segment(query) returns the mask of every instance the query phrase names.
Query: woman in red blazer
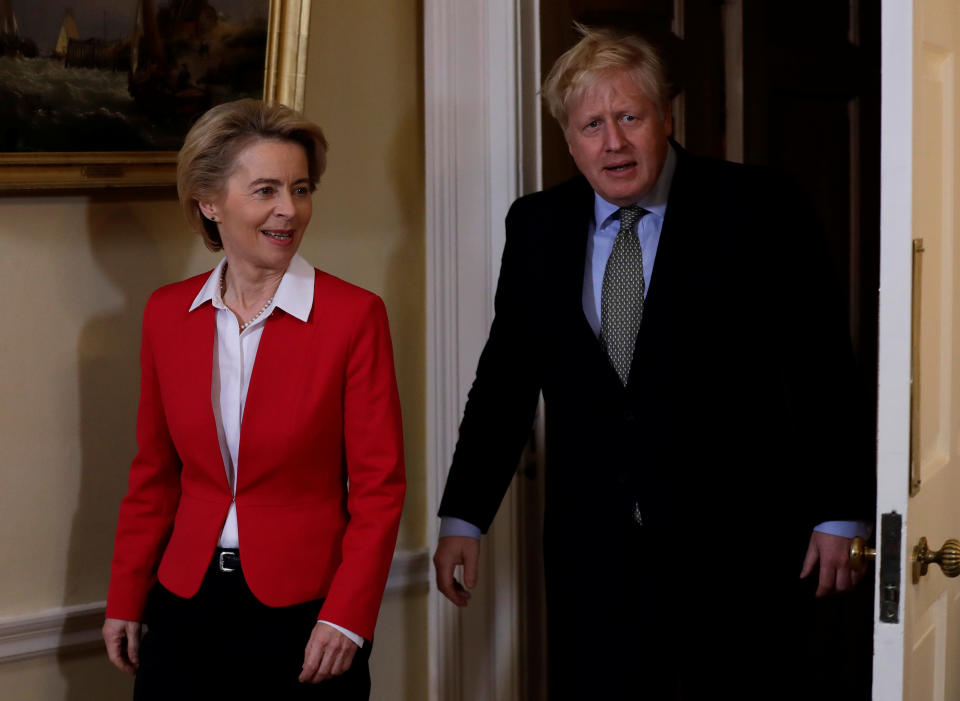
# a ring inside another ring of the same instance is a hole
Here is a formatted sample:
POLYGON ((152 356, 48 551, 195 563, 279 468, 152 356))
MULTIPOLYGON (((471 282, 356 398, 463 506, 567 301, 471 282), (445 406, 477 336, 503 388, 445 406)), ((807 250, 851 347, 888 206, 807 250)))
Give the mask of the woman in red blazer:
POLYGON ((132 464, 128 492, 121 505, 103 634, 112 663, 136 675, 135 699, 203 698, 260 693, 266 698, 367 699, 370 693, 367 657, 395 543, 405 487, 400 412, 385 308, 377 296, 313 268, 296 254, 311 215, 311 195, 325 167, 326 142, 319 128, 289 108, 243 99, 213 108, 192 127, 178 158, 178 193, 186 216, 211 250, 223 250, 226 256, 212 272, 161 288, 150 297, 144 314, 137 455, 132 464))

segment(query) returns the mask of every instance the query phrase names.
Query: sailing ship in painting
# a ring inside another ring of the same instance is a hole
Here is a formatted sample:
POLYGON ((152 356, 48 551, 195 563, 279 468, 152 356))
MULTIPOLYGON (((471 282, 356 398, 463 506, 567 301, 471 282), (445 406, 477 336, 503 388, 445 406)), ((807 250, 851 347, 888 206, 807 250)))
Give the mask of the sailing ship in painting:
POLYGON ((39 53, 36 44, 28 39, 21 37, 18 24, 14 10, 12 0, 0 0, 0 56, 16 55, 35 56, 39 53))
POLYGON ((142 0, 138 6, 132 44, 129 85, 130 92, 142 110, 152 114, 198 115, 209 107, 211 96, 209 72, 210 43, 216 36, 218 17, 212 6, 202 0, 179 0, 159 14, 152 11, 153 0, 142 0), (193 82, 192 76, 202 70, 206 71, 200 84, 193 82))
POLYGON ((176 150, 195 119, 212 105, 241 97, 262 95, 268 4, 262 0, 73 0, 73 7, 59 2, 36 3, 32 0, 0 0, 0 152, 33 151, 176 150))
POLYGON ((79 30, 71 8, 67 8, 64 13, 53 54, 56 57, 65 57, 68 52, 70 42, 79 40, 79 30))
POLYGON ((8 34, 15 35, 19 34, 18 26, 14 12, 11 0, 0 0, 0 34, 6 35, 8 34))

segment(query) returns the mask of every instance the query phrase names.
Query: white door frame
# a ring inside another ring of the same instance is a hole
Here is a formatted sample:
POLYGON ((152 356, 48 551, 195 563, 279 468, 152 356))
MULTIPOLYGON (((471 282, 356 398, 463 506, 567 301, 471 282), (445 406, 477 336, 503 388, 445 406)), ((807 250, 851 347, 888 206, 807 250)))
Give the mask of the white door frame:
MULTIPOLYGON (((481 2, 424 1, 424 61, 426 201, 427 413, 427 536, 431 549, 435 546, 439 524, 435 518, 456 440, 458 424, 493 313, 493 300, 504 240, 503 220, 510 203, 518 195, 523 171, 519 99, 521 74, 519 27, 521 15, 529 19, 529 0, 485 0, 481 2)), ((484 540, 480 579, 467 612, 460 612, 431 586, 428 605, 429 683, 431 701, 491 700, 519 701, 521 648, 520 643, 520 594, 516 500, 511 489, 500 508, 495 524, 484 540)))
MULTIPOLYGON (((531 64, 519 52, 520 22, 536 18, 537 0, 487 0, 483 4, 424 0, 424 56, 426 151, 428 538, 432 548, 437 536, 436 512, 456 438, 457 425, 492 314, 492 300, 503 242, 502 218, 521 184, 530 187, 532 170, 520 168, 521 157, 539 159, 538 149, 520 135, 536 134, 518 117, 520 86, 531 64)), ((907 514, 906 479, 909 451, 910 308, 912 191, 913 1, 883 3, 881 11, 881 224, 877 530, 881 512, 907 514)), ((518 566, 515 547, 517 517, 515 501, 508 494, 486 546, 493 563, 474 598, 486 598, 486 639, 462 639, 459 613, 432 588, 429 605, 430 694, 431 700, 518 699, 518 566), (487 689, 464 688, 464 665, 485 667, 491 684, 487 689)), ((873 698, 878 701, 900 701, 903 685, 903 625, 877 623, 874 635, 875 660, 894 662, 874 665, 873 698)), ((908 563, 907 542, 902 542, 901 563, 908 563)), ((535 38, 535 29, 524 27, 525 39, 535 38)), ((901 572, 901 592, 906 588, 906 565, 901 572)))
MULTIPOLYGON (((881 176, 879 341, 877 466, 878 478, 876 533, 880 532, 880 514, 895 511, 906 519, 908 495, 910 404, 912 237, 912 214, 914 15, 914 0, 883 2, 881 10, 881 176)), ((901 538, 899 624, 879 622, 880 576, 875 577, 873 700, 878 701, 902 701, 904 662, 904 603, 909 565, 906 538, 901 538)))

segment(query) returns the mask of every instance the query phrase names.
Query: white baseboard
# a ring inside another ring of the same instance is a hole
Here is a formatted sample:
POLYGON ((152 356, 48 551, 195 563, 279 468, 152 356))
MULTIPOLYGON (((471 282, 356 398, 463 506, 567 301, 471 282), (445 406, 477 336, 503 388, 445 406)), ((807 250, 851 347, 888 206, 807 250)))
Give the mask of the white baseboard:
POLYGON ((430 554, 427 548, 422 549, 397 551, 394 556, 386 587, 386 592, 391 594, 412 592, 418 590, 426 591, 431 581, 430 554))
POLYGON ((104 620, 105 601, 84 604, 57 608, 0 620, 0 662, 9 662, 51 653, 66 648, 73 648, 101 641, 100 630, 104 620))
MULTIPOLYGON (((18 616, 0 619, 0 663, 9 662, 56 653, 63 650, 101 644, 101 628, 104 618, 106 601, 99 601, 84 604, 54 608, 18 616)), ((393 594, 421 590, 426 592, 430 581, 428 549, 399 551, 395 553, 386 588, 387 593, 393 594)))

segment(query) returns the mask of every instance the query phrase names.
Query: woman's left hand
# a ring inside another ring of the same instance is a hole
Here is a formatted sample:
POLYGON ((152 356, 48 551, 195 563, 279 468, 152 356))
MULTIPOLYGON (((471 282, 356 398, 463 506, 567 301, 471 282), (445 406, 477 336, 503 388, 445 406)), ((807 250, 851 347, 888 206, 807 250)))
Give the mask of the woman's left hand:
POLYGON ((350 668, 355 654, 358 648, 356 644, 333 627, 318 621, 313 630, 305 650, 303 667, 299 678, 299 682, 312 683, 318 683, 342 674, 350 668))

